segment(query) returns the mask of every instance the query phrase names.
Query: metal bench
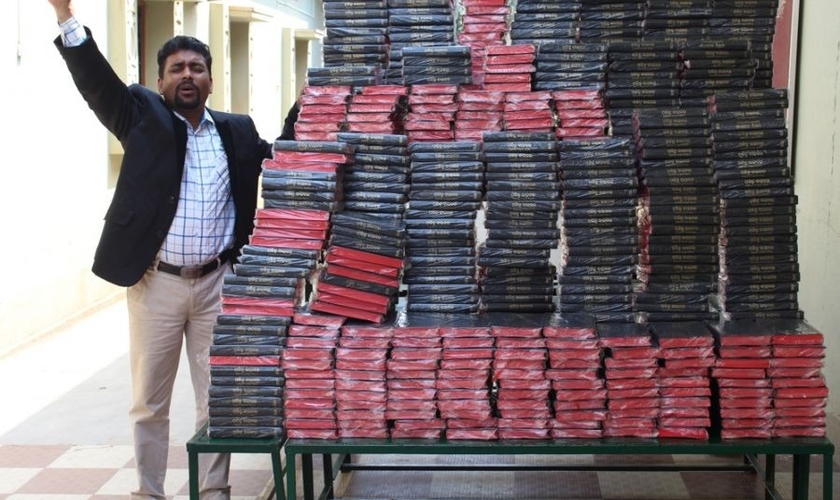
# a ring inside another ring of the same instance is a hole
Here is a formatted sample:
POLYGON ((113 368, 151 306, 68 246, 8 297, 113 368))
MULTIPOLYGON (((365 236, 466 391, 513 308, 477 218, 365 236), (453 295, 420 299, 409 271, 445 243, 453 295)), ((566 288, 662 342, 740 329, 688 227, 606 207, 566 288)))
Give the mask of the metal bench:
POLYGON ((312 461, 313 454, 324 454, 325 483, 318 499, 333 498, 333 482, 339 472, 357 470, 564 470, 678 471, 692 470, 755 471, 764 483, 766 500, 780 500, 784 498, 775 486, 775 455, 793 455, 792 500, 808 500, 810 457, 821 454, 823 461, 823 500, 832 500, 833 477, 832 472, 834 445, 827 438, 796 438, 723 440, 713 437, 708 441, 681 439, 643 439, 621 438, 555 440, 545 441, 469 441, 374 439, 341 439, 337 440, 289 439, 284 446, 287 461, 286 482, 288 500, 295 500, 297 488, 295 462, 299 454, 301 463, 304 498, 310 500, 315 498, 312 461), (681 464, 555 465, 536 466, 522 465, 481 465, 379 464, 373 465, 353 464, 350 458, 353 454, 432 455, 450 454, 455 455, 593 455, 601 454, 622 455, 656 454, 679 455, 711 455, 744 456, 743 464, 726 463, 722 464, 705 463, 696 465, 681 464), (762 454, 765 458, 763 466, 759 459, 762 454))
POLYGON ((285 438, 209 438, 207 431, 207 425, 196 433, 186 444, 188 455, 189 487, 189 494, 190 500, 199 500, 199 483, 198 472, 199 454, 204 453, 267 453, 271 455, 273 474, 273 482, 272 491, 267 498, 274 496, 278 500, 285 500, 283 477, 284 469, 282 465, 281 451, 285 438))

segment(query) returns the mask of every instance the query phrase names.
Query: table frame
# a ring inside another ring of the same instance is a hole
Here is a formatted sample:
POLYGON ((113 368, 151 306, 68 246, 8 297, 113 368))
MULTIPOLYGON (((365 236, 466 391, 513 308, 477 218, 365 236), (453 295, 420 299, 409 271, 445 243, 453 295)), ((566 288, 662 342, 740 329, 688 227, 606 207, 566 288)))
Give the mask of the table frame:
POLYGON ((274 485, 273 494, 277 500, 285 500, 284 494, 283 471, 281 451, 285 437, 267 438, 210 438, 207 433, 207 424, 186 443, 188 455, 189 489, 189 500, 199 500, 199 454, 204 453, 266 453, 271 455, 274 485))
POLYGON ((810 459, 812 455, 821 455, 823 462, 823 500, 833 500, 833 465, 834 445, 826 438, 782 438, 763 440, 748 439, 722 440, 713 437, 708 441, 673 439, 605 438, 601 439, 574 439, 543 441, 463 441, 395 439, 342 439, 336 440, 290 439, 285 443, 287 500, 296 500, 296 458, 300 455, 304 500, 315 500, 312 455, 323 454, 324 486, 317 499, 324 500, 333 498, 334 481, 339 473, 355 470, 459 470, 547 470, 568 471, 572 470, 669 471, 703 470, 724 471, 755 471, 764 482, 765 500, 785 500, 775 486, 776 456, 790 454, 793 458, 793 474, 791 500, 808 500, 809 491, 810 459), (643 454, 744 456, 744 464, 693 464, 557 465, 534 466, 524 465, 483 465, 387 464, 365 465, 352 463, 352 455, 369 454, 438 455, 442 454, 463 455, 639 455, 643 454), (762 454, 765 458, 763 467, 759 458, 762 454))

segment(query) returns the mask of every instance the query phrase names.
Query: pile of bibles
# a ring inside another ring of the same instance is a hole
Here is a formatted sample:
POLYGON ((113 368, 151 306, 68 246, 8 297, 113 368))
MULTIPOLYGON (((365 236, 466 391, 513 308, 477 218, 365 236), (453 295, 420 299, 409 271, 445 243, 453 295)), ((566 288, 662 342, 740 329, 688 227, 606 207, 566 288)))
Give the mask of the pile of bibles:
POLYGON ((457 5, 463 10, 456 22, 461 24, 461 29, 458 34, 458 40, 460 44, 474 47, 486 47, 505 44, 504 37, 508 29, 508 23, 513 8, 504 0, 460 0, 457 5))
POLYGON ((773 437, 824 437, 826 433, 826 407, 829 391, 822 373, 826 351, 823 334, 805 321, 799 320, 784 320, 779 322, 765 322, 773 333, 771 340, 772 354, 771 365, 767 372, 773 391, 774 420, 773 437))
POLYGON ((447 143, 431 142, 417 142, 410 145, 411 185, 406 223, 408 237, 406 267, 407 311, 414 312, 476 313, 479 309, 479 292, 476 280, 476 233, 475 222, 483 195, 484 177, 481 143, 474 141, 455 141, 447 143))
POLYGON ((652 337, 645 324, 631 323, 596 323, 599 346, 604 350, 604 376, 606 383, 607 416, 602 424, 604 437, 627 437, 654 438, 658 437, 657 419, 659 412, 661 401, 656 375, 658 364, 658 349, 653 343, 652 337))
POLYGON ((478 249, 478 262, 482 306, 484 311, 545 312, 554 310, 554 290, 552 285, 556 270, 551 261, 551 251, 556 249, 560 233, 557 222, 560 205, 560 187, 557 178, 557 154, 554 135, 550 132, 538 133, 508 132, 489 132, 484 134, 484 153, 487 171, 485 219, 486 237, 478 249))
POLYGON ((720 243, 721 267, 718 298, 725 319, 768 318, 802 318, 798 303, 799 268, 797 252, 796 198, 789 164, 786 120, 787 94, 786 89, 766 89, 716 94, 713 99, 712 125, 714 144, 714 167, 721 198, 721 238, 720 243))
POLYGON ((322 40, 324 64, 324 69, 309 68, 308 76, 314 81, 309 85, 317 85, 321 79, 335 83, 340 80, 343 85, 361 86, 374 84, 378 82, 381 70, 388 62, 388 42, 386 37, 388 28, 388 9, 384 0, 366 1, 364 9, 355 8, 345 0, 325 0, 323 5, 326 33, 326 37, 322 40))
POLYGON ((343 207, 346 211, 374 215, 381 219, 396 222, 403 218, 406 207, 409 169, 408 140, 405 135, 355 132, 342 132, 337 135, 337 140, 352 146, 354 153, 351 161, 345 165, 342 186, 344 202, 343 207))
MULTIPOLYGON (((266 208, 275 209, 293 209, 335 212, 343 208, 343 171, 345 164, 352 160, 354 150, 353 146, 345 143, 329 141, 277 140, 274 145, 272 158, 263 161, 262 196, 266 208)), ((252 236, 270 236, 270 233, 255 231, 252 236)))
POLYGON ((608 44, 608 54, 609 66, 607 72, 607 89, 604 95, 611 121, 612 135, 633 137, 632 112, 639 109, 666 109, 679 106, 679 84, 680 72, 683 67, 679 59, 678 44, 674 42, 661 40, 638 40, 627 42, 615 42, 608 44))
POLYGON ((455 45, 455 16, 452 3, 447 0, 388 0, 388 21, 389 61, 385 79, 386 83, 410 85, 424 80, 432 84, 439 76, 445 80, 452 77, 450 69, 444 69, 442 74, 438 74, 431 61, 426 61, 429 69, 424 68, 423 57, 418 64, 404 64, 405 50, 419 49, 421 53, 429 48, 449 46, 457 50, 465 50, 469 54, 469 47, 460 47, 455 45))
POLYGON ((253 314, 279 316, 291 316, 306 300, 306 281, 316 268, 330 228, 330 215, 341 205, 341 182, 343 165, 352 154, 352 147, 342 143, 314 141, 278 141, 274 145, 273 157, 263 161, 262 194, 265 208, 257 209, 254 229, 234 268, 234 275, 227 277, 222 293, 222 312, 232 314, 253 314))
POLYGON ((285 378, 281 363, 291 319, 307 301, 307 283, 317 267, 330 227, 330 215, 340 204, 342 168, 353 148, 340 142, 278 141, 274 145, 273 157, 263 161, 262 193, 265 207, 257 210, 254 229, 234 267, 234 274, 225 275, 221 293, 221 313, 214 328, 213 343, 210 347, 211 382, 210 387, 210 437, 257 437, 280 436, 284 434, 283 407, 285 378))
POLYGON ((489 49, 496 47, 505 47, 505 36, 508 30, 508 24, 511 8, 504 0, 461 0, 459 4, 462 12, 456 21, 458 42, 471 48, 472 74, 472 85, 480 86, 484 85, 484 67, 489 49))
POLYGON ((346 85, 312 86, 307 84, 298 100, 300 111, 294 126, 296 141, 336 141, 337 133, 345 128, 347 107, 352 88, 346 85))
POLYGON ((337 316, 327 316, 309 313, 296 313, 289 328, 287 344, 282 353, 281 362, 286 378, 286 391, 284 403, 287 437, 292 438, 336 439, 338 435, 338 425, 336 416, 337 400, 334 370, 336 366, 335 353, 339 330, 345 319, 337 316))
POLYGON ((466 46, 441 44, 433 46, 410 46, 401 48, 403 81, 404 85, 441 84, 452 84, 456 85, 472 83, 472 68, 470 48, 466 46))
POLYGON ((339 66, 307 67, 306 84, 312 86, 361 86, 376 85, 380 83, 381 79, 380 75, 382 70, 377 66, 367 66, 341 65, 339 66))
POLYGON ((483 68, 483 88, 490 90, 499 90, 509 92, 526 92, 531 90, 533 74, 536 68, 534 64, 536 48, 530 44, 517 44, 515 45, 501 45, 488 47, 486 51, 486 57, 483 68))
POLYGON ((609 118, 604 103, 602 91, 594 89, 573 89, 552 91, 552 106, 555 111, 556 119, 555 134, 559 140, 584 140, 607 136, 610 128, 609 118))
POLYGON ((334 216, 326 261, 316 277, 310 308, 315 311, 381 323, 394 308, 398 299, 399 277, 403 267, 405 230, 401 221, 384 220, 358 212, 342 212, 334 216))
POLYGON ((535 58, 534 90, 562 90, 573 89, 604 90, 606 86, 606 77, 608 64, 606 44, 588 43, 568 44, 552 42, 541 44, 535 58))
POLYGON ((752 320, 721 321, 711 325, 715 338, 717 357, 712 373, 719 413, 721 438, 726 439, 753 438, 768 438, 772 436, 774 416, 773 403, 773 389, 767 371, 771 367, 772 349, 772 331, 752 320))
POLYGON ((756 0, 747 4, 738 0, 714 0, 712 8, 712 16, 710 20, 709 36, 730 39, 743 39, 749 41, 754 60, 755 74, 753 81, 753 88, 772 89, 773 71, 772 49, 776 26, 779 0, 756 0))
POLYGON ((577 29, 579 12, 581 8, 581 0, 564 0, 552 2, 546 2, 542 0, 518 0, 516 5, 508 36, 513 44, 528 44, 539 45, 552 42, 573 43, 577 42, 577 29))
POLYGON ((408 187, 406 174, 408 161, 406 154, 406 137, 401 135, 377 134, 361 134, 345 132, 338 136, 355 151, 344 184, 344 210, 333 214, 326 260, 318 275, 313 298, 310 307, 315 311, 337 314, 352 318, 381 322, 396 304, 405 253, 406 232, 403 217, 408 187))
POLYGON ((714 0, 704 0, 687 3, 679 3, 666 0, 649 0, 644 22, 644 35, 646 39, 655 38, 660 39, 679 40, 708 38, 710 31, 710 27, 713 10, 714 0))
POLYGON ((447 0, 388 0, 388 36, 392 49, 402 50, 408 47, 439 46, 454 45, 455 41, 454 24, 454 15, 452 11, 452 4, 447 0))
MULTIPOLYGON (((550 382, 553 391, 552 406, 554 417, 551 421, 551 437, 555 439, 576 438, 599 438, 603 436, 603 423, 607 417, 606 405, 607 391, 602 366, 603 351, 598 342, 594 319, 590 315, 580 314, 555 314, 542 329, 542 334, 545 339, 548 356, 548 367, 545 373, 546 380, 550 382)), ((543 387, 541 381, 537 387, 543 387)))
POLYGON ((680 57, 684 65, 681 80, 680 96, 685 99, 709 96, 715 93, 750 89, 755 74, 754 61, 749 41, 733 39, 712 40, 702 39, 682 42, 680 57))
POLYGON ((505 92, 503 106, 503 131, 517 131, 531 133, 552 132, 555 126, 555 120, 551 106, 551 91, 525 91, 521 92, 505 92))
POLYGON ((453 128, 453 123, 458 106, 456 99, 459 88, 456 84, 419 84, 411 86, 408 98, 409 107, 404 125, 404 129, 410 143, 422 141, 429 142, 452 141, 455 136, 453 128))
POLYGON ((558 281, 559 311, 563 313, 587 313, 602 321, 633 321, 633 279, 639 256, 639 238, 636 213, 638 182, 632 145, 628 139, 604 138, 581 141, 558 141, 563 199, 562 233, 558 281))
POLYGON ((709 439, 709 430, 712 426, 712 400, 710 371, 716 360, 713 335, 704 322, 657 322, 649 325, 655 344, 659 350, 660 365, 655 373, 661 399, 657 420, 658 436, 705 440, 709 439))
MULTIPOLYGON (((269 242, 244 246, 238 263, 234 265, 234 273, 225 276, 222 291, 222 311, 231 314, 247 314, 281 316, 289 316, 306 301, 306 281, 313 273, 318 264, 319 250, 314 248, 296 248, 293 239, 275 245, 269 242)), ((306 220, 301 218, 289 217, 285 218, 268 219, 283 224, 324 224, 326 220, 306 220)), ((319 240, 299 240, 305 245, 319 240)))
POLYGON ((213 329, 213 343, 210 347, 209 425, 208 436, 215 438, 242 437, 256 438, 269 437, 282 437, 285 433, 284 410, 284 394, 285 378, 280 359, 286 340, 287 329, 291 319, 287 316, 244 314, 219 314, 213 329))
POLYGON ((546 339, 542 337, 542 322, 530 317, 513 314, 493 314, 491 318, 491 334, 495 340, 495 348, 492 366, 492 376, 495 386, 495 407, 498 418, 498 439, 547 440, 550 436, 552 416, 550 403, 551 383, 545 378, 547 359, 546 339))
POLYGON ((723 321, 713 325, 718 358, 711 373, 717 388, 720 411, 722 439, 805 436, 825 437, 825 409, 828 393, 823 374, 825 351, 823 334, 806 322, 798 319, 746 320, 723 321))
MULTIPOLYGON (((440 366, 436 374, 436 387, 438 391, 439 420, 430 420, 430 425, 443 424, 439 429, 438 435, 445 431, 445 436, 449 439, 491 439, 498 436, 497 431, 498 419, 492 408, 492 397, 493 384, 491 376, 491 370, 494 357, 494 340, 485 316, 473 315, 450 315, 446 317, 437 318, 438 332, 442 340, 442 350, 440 366)), ((400 426, 395 422, 392 438, 400 426)))
POLYGON ((650 322, 716 320, 719 314, 711 309, 710 298, 717 288, 718 270, 717 240, 720 230, 719 197, 711 166, 713 157, 709 112, 706 107, 654 109, 639 110, 634 115, 641 182, 640 234, 642 238, 637 276, 642 286, 636 297, 636 310, 650 322))
POLYGON ((356 322, 342 325, 335 354, 335 370, 336 412, 339 438, 387 438, 389 434, 387 407, 386 364, 393 331, 390 325, 369 325, 356 322))
MULTIPOLYGON (((751 46, 752 58, 755 64, 755 73, 752 80, 752 89, 770 89, 774 87, 773 34, 770 35, 747 35, 751 41, 751 46)), ((771 30, 775 30, 775 24, 773 24, 771 30)))
POLYGON ((442 392, 437 389, 436 376, 441 362, 442 347, 438 324, 432 321, 414 322, 409 314, 393 324, 390 350, 386 364, 387 395, 386 400, 386 415, 393 424, 393 429, 398 436, 440 436, 444 426, 444 416, 447 408, 445 404, 440 412, 438 396, 442 392))
POLYGON ((406 110, 406 96, 409 88, 399 85, 372 85, 359 88, 357 92, 350 96, 345 119, 346 124, 345 128, 348 132, 357 133, 380 134, 401 134, 406 110))
POLYGON ((644 0, 579 0, 581 5, 580 18, 578 28, 578 42, 583 43, 594 43, 643 38, 645 15, 648 2, 644 0))
POLYGON ((503 121, 504 91, 477 89, 479 90, 461 88, 456 97, 457 107, 454 118, 454 137, 456 141, 481 141, 485 131, 502 131, 503 121))

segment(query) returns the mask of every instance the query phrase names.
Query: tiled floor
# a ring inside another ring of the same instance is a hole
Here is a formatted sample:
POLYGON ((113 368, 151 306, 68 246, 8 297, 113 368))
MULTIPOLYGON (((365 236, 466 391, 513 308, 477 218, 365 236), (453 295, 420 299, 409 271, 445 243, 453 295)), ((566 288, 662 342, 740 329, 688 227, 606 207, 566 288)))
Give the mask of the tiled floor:
MULTIPOLYGON (((127 419, 128 395, 128 375, 124 304, 119 302, 55 335, 0 359, 0 452, 0 500, 125 500, 136 481, 127 419)), ((358 471, 340 476, 335 497, 347 500, 462 500, 588 500, 611 499, 666 500, 736 500, 765 498, 755 475, 742 472, 706 472, 504 471, 500 472, 430 471, 406 472, 358 471)), ((188 377, 184 369, 178 377, 172 411, 170 460, 166 483, 170 500, 188 499, 188 479, 185 441, 192 436, 193 415, 188 377)), ((381 463, 386 460, 408 463, 510 463, 547 464, 563 460, 586 464, 611 464, 631 457, 587 456, 562 457, 528 456, 365 456, 357 459, 364 463, 381 463)), ((236 454, 232 458, 231 480, 233 500, 263 498, 271 477, 269 456, 236 454)), ((777 457, 777 487, 790 498, 791 465, 789 456, 777 457)), ((821 499, 821 463, 815 460, 811 466, 810 499, 821 499)), ((681 462, 691 460, 734 460, 726 457, 632 457, 639 462, 681 462)), ((829 438, 840 443, 840 420, 835 416, 829 420, 829 438)), ((840 470, 835 459, 835 485, 840 477, 840 470)), ((840 500, 840 492, 836 486, 833 500, 840 500)))
MULTIPOLYGON (((126 320, 124 302, 119 301, 97 314, 75 324, 66 330, 0 358, 0 412, 0 500, 125 500, 136 484, 134 463, 127 414, 129 400, 126 320)), ((188 498, 188 474, 185 442, 192 436, 194 416, 188 370, 182 369, 178 375, 171 415, 171 441, 166 489, 171 499, 184 500, 188 498)), ((268 455, 234 454, 232 458, 231 483, 233 500, 252 500, 261 496, 271 478, 271 465, 268 455)))
MULTIPOLYGON (((0 450, 0 500, 125 500, 136 483, 131 447, 123 445, 1 445, 0 450)), ((270 471, 265 464, 251 456, 236 455, 232 464, 231 479, 234 499, 254 499, 261 495, 270 477, 270 471)), ((170 450, 170 462, 166 481, 167 491, 174 493, 173 499, 188 499, 188 478, 185 446, 172 446, 170 450)))
MULTIPOLYGON (((355 471, 351 480, 340 481, 337 494, 344 500, 393 499, 445 499, 552 500, 598 500, 603 499, 630 500, 729 500, 764 499, 761 483, 755 475, 747 472, 650 472, 582 471, 424 472, 355 471)), ((539 465, 564 463, 579 464, 609 464, 628 463, 628 457, 608 456, 519 456, 515 457, 427 456, 418 462, 488 464, 509 463, 539 465)), ((637 456, 632 463, 692 463, 739 463, 739 457, 685 456, 637 456)), ((792 466, 789 457, 778 456, 777 461, 776 485, 786 498, 790 498, 792 466)), ((810 499, 820 499, 822 494, 821 462, 816 460, 811 464, 810 499)), ((359 458, 364 463, 383 463, 384 458, 370 456, 359 458)), ((400 463, 418 463, 417 457, 396 457, 400 463)), ((840 469, 835 461, 834 473, 835 484, 840 478, 840 469)), ((834 499, 840 499, 840 494, 834 491, 834 499)))

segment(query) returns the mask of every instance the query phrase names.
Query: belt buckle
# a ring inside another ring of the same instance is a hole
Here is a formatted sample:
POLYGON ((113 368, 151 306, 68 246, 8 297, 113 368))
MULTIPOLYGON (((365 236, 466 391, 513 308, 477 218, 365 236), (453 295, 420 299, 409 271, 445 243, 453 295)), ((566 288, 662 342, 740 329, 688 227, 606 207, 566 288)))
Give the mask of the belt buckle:
POLYGON ((201 266, 184 266, 179 270, 180 277, 187 279, 196 279, 202 277, 204 273, 201 266))

